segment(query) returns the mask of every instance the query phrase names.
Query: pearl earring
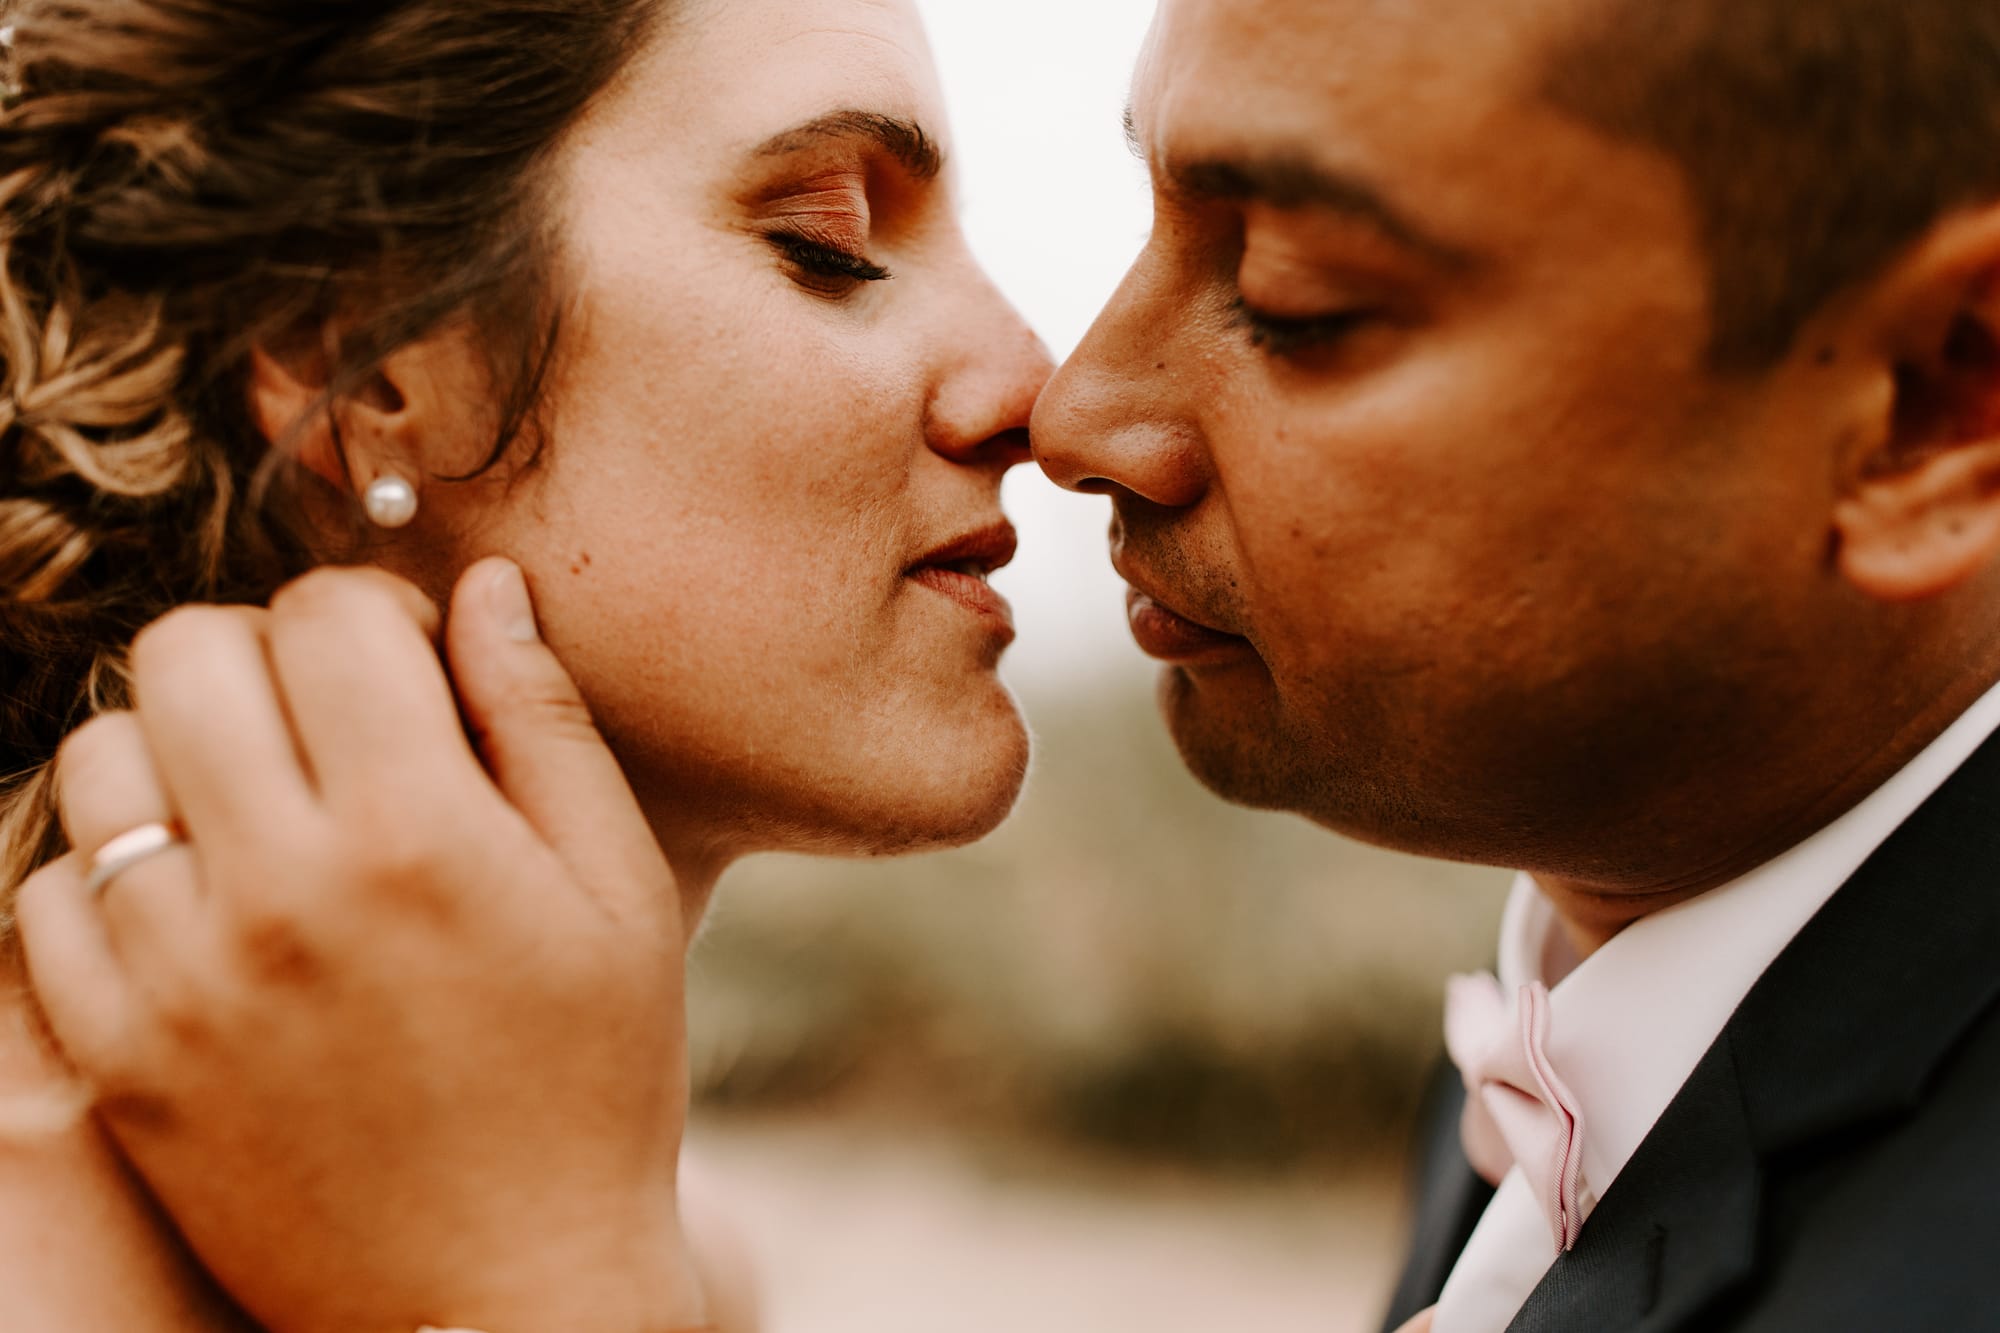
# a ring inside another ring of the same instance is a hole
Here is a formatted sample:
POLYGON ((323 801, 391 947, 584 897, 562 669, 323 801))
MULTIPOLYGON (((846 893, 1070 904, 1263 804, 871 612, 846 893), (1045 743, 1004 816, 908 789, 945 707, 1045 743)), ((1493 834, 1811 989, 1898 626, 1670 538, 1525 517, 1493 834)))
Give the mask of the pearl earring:
POLYGON ((418 497, 415 488, 404 478, 390 474, 378 478, 367 487, 364 496, 364 508, 370 522, 380 528, 392 530, 406 527, 415 519, 418 509, 418 497))

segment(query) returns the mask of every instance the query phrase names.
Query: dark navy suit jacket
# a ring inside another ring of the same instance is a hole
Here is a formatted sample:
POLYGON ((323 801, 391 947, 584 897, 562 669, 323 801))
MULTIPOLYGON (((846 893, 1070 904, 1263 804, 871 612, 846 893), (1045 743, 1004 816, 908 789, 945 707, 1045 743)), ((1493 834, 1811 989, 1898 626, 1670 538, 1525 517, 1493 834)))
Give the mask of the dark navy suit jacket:
MULTIPOLYGON (((2000 738, 1987 744, 1856 873, 1762 977, 1588 1220, 1575 1249, 1556 1262, 1509 1328, 1518 1333, 2000 1333, 2000 738)), ((1492 1193, 1469 1168, 1455 1135, 1462 1095, 1454 1074, 1441 1078, 1420 1136, 1418 1217, 1411 1255, 1386 1328, 1432 1304, 1492 1193)), ((1690 959, 1689 985, 1700 984, 1700 959, 1690 959)))

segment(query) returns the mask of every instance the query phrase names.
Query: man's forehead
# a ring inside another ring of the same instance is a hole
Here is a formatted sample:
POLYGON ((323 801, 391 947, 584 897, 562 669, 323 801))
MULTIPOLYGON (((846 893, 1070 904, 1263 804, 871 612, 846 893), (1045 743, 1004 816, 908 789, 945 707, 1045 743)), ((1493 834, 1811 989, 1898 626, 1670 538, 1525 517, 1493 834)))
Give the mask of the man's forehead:
POLYGON ((1480 107, 1531 96, 1550 36, 1566 27, 1579 7, 1598 0, 1163 0, 1134 79, 1133 104, 1142 127, 1161 115, 1178 122, 1160 128, 1191 131, 1231 124, 1296 135, 1319 133, 1360 115, 1381 124, 1434 112, 1461 118, 1480 107))
POLYGON ((1378 230, 1436 240, 1431 250, 1477 254, 1488 272, 1497 264, 1527 282, 1552 281, 1589 253, 1629 264, 1658 263, 1702 281, 1696 230, 1681 168, 1648 148, 1615 140, 1562 111, 1542 93, 1550 61, 1590 0, 1164 0, 1135 75, 1132 114, 1135 143, 1168 189, 1223 182, 1283 206, 1287 194, 1350 216, 1373 217, 1378 230))

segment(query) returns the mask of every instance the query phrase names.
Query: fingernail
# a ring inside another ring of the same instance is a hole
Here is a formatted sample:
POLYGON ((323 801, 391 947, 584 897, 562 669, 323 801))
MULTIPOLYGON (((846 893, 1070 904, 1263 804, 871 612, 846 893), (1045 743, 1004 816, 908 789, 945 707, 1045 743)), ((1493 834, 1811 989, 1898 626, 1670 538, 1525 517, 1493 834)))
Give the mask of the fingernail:
POLYGON ((511 562, 504 562, 495 570, 490 587, 491 607, 503 626, 508 637, 519 643, 532 643, 538 641, 539 635, 531 599, 521 569, 511 562))

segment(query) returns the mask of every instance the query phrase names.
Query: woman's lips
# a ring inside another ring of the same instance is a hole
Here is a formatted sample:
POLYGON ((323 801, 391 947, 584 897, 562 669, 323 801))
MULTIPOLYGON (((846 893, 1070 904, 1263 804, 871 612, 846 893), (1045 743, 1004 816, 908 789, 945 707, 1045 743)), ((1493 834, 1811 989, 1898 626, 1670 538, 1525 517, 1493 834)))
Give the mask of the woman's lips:
POLYGON ((911 580, 948 598, 985 619, 993 630, 1010 644, 1016 635, 1011 604, 981 576, 938 565, 920 565, 907 575, 911 580))
POLYGON ((1136 588, 1130 588, 1127 595, 1128 617, 1135 640, 1146 654, 1164 662, 1185 665, 1233 658, 1251 651, 1248 640, 1195 622, 1166 607, 1136 588))

